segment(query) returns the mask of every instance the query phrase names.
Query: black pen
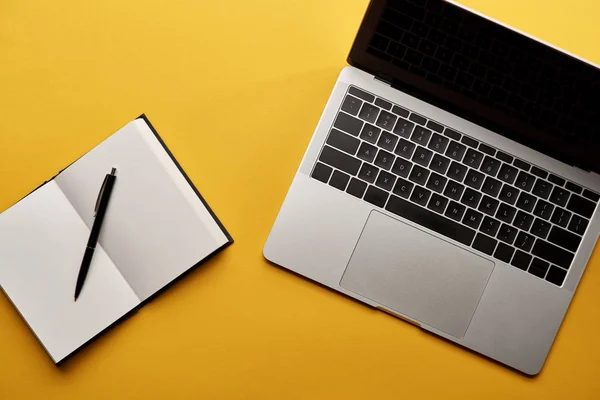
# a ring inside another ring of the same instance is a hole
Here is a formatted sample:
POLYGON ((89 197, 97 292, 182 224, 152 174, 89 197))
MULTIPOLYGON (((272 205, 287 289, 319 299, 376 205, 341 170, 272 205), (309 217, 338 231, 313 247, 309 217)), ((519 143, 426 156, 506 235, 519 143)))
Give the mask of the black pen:
POLYGON ((76 301, 80 293, 86 278, 98 240, 102 224, 116 178, 116 168, 112 168, 111 172, 106 175, 97 198, 95 209, 95 215, 94 220, 79 272, 76 284, 74 299, 76 301))

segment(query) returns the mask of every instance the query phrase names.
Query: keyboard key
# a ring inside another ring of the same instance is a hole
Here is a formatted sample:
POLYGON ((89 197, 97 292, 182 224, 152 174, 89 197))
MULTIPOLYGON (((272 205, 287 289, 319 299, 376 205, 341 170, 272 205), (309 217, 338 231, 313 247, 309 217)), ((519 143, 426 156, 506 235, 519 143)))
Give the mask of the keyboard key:
POLYGON ((340 151, 328 146, 324 146, 324 147, 319 158, 320 161, 331 166, 341 170, 351 175, 356 175, 361 165, 361 161, 340 151))
POLYGON ((516 203, 517 198, 519 195, 519 190, 514 187, 504 184, 504 185, 500 194, 499 199, 507 203, 512 205, 516 203))
POLYGON ((485 235, 478 233, 472 246, 473 248, 482 252, 488 255, 492 255, 497 244, 497 240, 485 235))
POLYGON ((483 214, 480 213, 472 209, 467 209, 462 221, 464 224, 472 228, 477 229, 483 219, 483 214))
POLYGON ((513 165, 525 171, 529 171, 531 167, 532 166, 528 163, 518 159, 516 159, 513 161, 513 165))
POLYGON ((553 174, 550 174, 548 178, 548 180, 556 185, 560 186, 564 186, 565 182, 565 180, 553 174))
POLYGON ((471 147, 476 148, 478 147, 479 143, 479 142, 467 136, 463 136, 461 142, 471 147))
POLYGON ((538 258, 534 258, 531 262, 528 272, 534 275, 543 279, 548 271, 550 266, 550 264, 538 258))
POLYGON ((518 200, 516 204, 517 207, 528 212, 532 211, 536 202, 536 198, 534 196, 524 192, 521 192, 519 196, 518 200))
POLYGON ((409 118, 412 121, 424 126, 426 124, 427 120, 427 119, 421 116, 414 113, 412 113, 409 118))
POLYGON ((447 128, 446 128, 444 132, 444 135, 453 139, 457 141, 458 141, 461 139, 462 135, 459 133, 451 129, 447 128))
POLYGON ((487 145, 483 143, 482 142, 479 146, 479 150, 480 150, 484 153, 489 155, 494 156, 496 152, 496 150, 490 146, 487 145))
POLYGON ((355 178, 352 178, 352 179, 346 190, 346 192, 350 194, 355 197, 362 198, 367 187, 366 183, 355 178))
POLYGON ((549 270, 545 278, 546 280, 547 281, 552 283, 560 287, 563 283, 567 272, 563 269, 556 267, 558 266, 552 265, 549 270))
POLYGON ((395 159, 394 155, 383 150, 379 150, 379 151, 375 160, 375 164, 380 167, 386 170, 389 170, 392 166, 395 159))
POLYGON ((330 167, 321 163, 317 162, 315 166, 311 175, 313 178, 318 180, 324 183, 327 183, 332 173, 333 169, 330 167))
POLYGON ((537 239, 532 250, 532 254, 549 262, 557 265, 566 269, 569 268, 574 257, 574 254, 569 252, 543 240, 537 239))
POLYGON ((393 130, 393 132, 403 137, 408 138, 409 138, 412 132, 415 125, 415 124, 411 122, 401 118, 399 118, 393 130))
POLYGON ((377 148, 367 143, 363 142, 360 147, 358 151, 357 155, 359 158, 368 162, 373 162, 374 159, 377 153, 377 148))
POLYGON ((432 161, 429 166, 432 170, 441 174, 445 174, 447 170, 450 163, 449 159, 439 154, 435 154, 433 157, 432 161))
POLYGON ((449 144, 447 149, 445 155, 457 161, 462 161, 463 157, 466 151, 466 146, 454 141, 451 141, 449 144))
POLYGON ((542 220, 538 218, 535 218, 535 220, 531 229, 530 230, 531 233, 543 239, 545 239, 550 229, 551 225, 550 223, 542 220))
POLYGON ((409 177, 410 180, 421 185, 425 185, 426 181, 429 176, 429 171, 417 165, 415 165, 412 170, 409 177))
POLYGON ((427 124, 427 127, 433 130, 434 131, 441 133, 444 131, 444 127, 441 125, 435 122, 430 120, 427 124))
POLYGON ((517 250, 512 259, 511 264, 512 265, 522 270, 526 271, 529 267, 530 261, 531 263, 532 256, 520 250, 517 250))
POLYGON ((578 185, 568 181, 566 184, 566 188, 571 191, 580 195, 583 189, 582 187, 578 185))
POLYGON ((400 116, 400 117, 407 118, 409 115, 410 114, 408 110, 402 108, 397 106, 393 106, 392 111, 394 113, 400 116))
POLYGON ((379 187, 388 191, 391 191, 394 185, 396 178, 395 176, 385 171, 381 171, 379 174, 375 184, 379 187))
POLYGON ((332 129, 329 135, 326 143, 340 150, 344 151, 353 155, 355 154, 360 144, 360 140, 359 140, 336 129, 332 129))
POLYGON ((343 191, 345 190, 349 180, 350 180, 350 176, 342 172, 335 170, 329 182, 330 185, 338 189, 343 191))
MULTIPOLYGON (((499 201, 488 196, 484 196, 478 209, 483 212, 493 217, 499 205, 499 201)), ((471 189, 466 189, 469 190, 473 190, 471 189)))
POLYGON ((375 106, 370 104, 364 103, 359 113, 359 118, 371 123, 375 123, 376 120, 380 110, 379 108, 375 106))
POLYGON ((548 241, 555 244, 567 249, 575 253, 581 242, 582 237, 561 228, 557 226, 553 226, 548 237, 548 241))
POLYGON ((481 190, 485 193, 493 197, 496 197, 500 191, 502 184, 501 182, 495 179, 490 177, 486 177, 481 190))
POLYGON ((377 98, 375 101, 375 105, 376 105, 384 109, 388 110, 388 111, 392 109, 392 103, 380 98, 377 98))
POLYGON ((440 134, 435 133, 430 141, 428 145, 428 148, 439 153, 443 154, 446 149, 449 142, 449 139, 440 135, 440 134))
POLYGON ((585 189, 583 193, 583 196, 597 203, 600 198, 600 195, 597 194, 587 189, 585 189))
POLYGON ((512 184, 517 176, 518 171, 517 168, 508 164, 502 164, 498 177, 501 180, 509 184, 512 184))
POLYGON ((433 231, 466 245, 470 245, 475 235, 475 231, 458 223, 452 221, 429 210, 420 207, 407 201, 395 196, 391 196, 386 206, 386 210, 402 217, 433 231))
POLYGON ((393 191, 395 194, 404 198, 409 198, 409 196, 414 186, 414 184, 404 179, 400 178, 399 178, 396 183, 394 187, 393 191))
POLYGON ((460 200, 460 199, 465 188, 464 186, 458 183, 453 181, 449 181, 446 186, 446 187, 444 191, 444 195, 452 199, 457 201, 460 200))
POLYGON ((570 212, 558 207, 556 207, 551 218, 551 222, 555 224, 564 228, 567 227, 568 222, 572 214, 570 212))
POLYGON ((459 182, 462 182, 467 172, 467 167, 463 165, 453 161, 446 175, 450 178, 455 180, 459 182))
POLYGON ((426 187, 438 193, 442 193, 448 179, 436 173, 431 173, 431 174, 427 183, 426 187))
POLYGON ((376 167, 366 163, 363 163, 363 164, 358 175, 359 178, 364 180, 372 184, 375 180, 380 169, 376 167))
POLYGON ((587 228, 589 221, 577 215, 573 215, 569 224, 568 229, 573 232, 578 233, 576 234, 583 235, 584 233, 587 228))
POLYGON ((445 209, 448 202, 448 199, 435 193, 433 193, 433 194, 430 201, 429 202, 428 208, 438 213, 443 213, 445 209))
POLYGON ((396 122, 397 118, 396 116, 386 111, 381 110, 383 111, 380 112, 378 119, 377 117, 376 125, 384 129, 388 130, 392 130, 396 122))
POLYGON ((514 226, 525 231, 529 231, 534 219, 534 217, 521 211, 518 211, 514 221, 513 222, 513 226, 514 226))
POLYGON ((396 148, 395 153, 396 154, 407 159, 411 158, 416 146, 415 144, 404 139, 400 139, 400 140, 396 148))
POLYGON ((544 199, 547 199, 552 189, 552 185, 548 182, 538 179, 535 183, 532 193, 544 199))
POLYGON ((362 104, 362 101, 355 97, 348 95, 347 95, 342 104, 342 105, 341 109, 346 112, 352 115, 356 116, 358 113, 362 104))
POLYGON ((526 191, 530 191, 534 185, 535 177, 532 175, 522 171, 520 171, 517 178, 515 185, 516 186, 520 189, 526 191))
POLYGON ((514 158, 511 156, 503 152, 499 151, 498 151, 496 155, 497 158, 509 164, 513 163, 514 158))
POLYGON ((410 198, 412 201, 422 206, 426 205, 431 195, 431 191, 419 186, 416 186, 414 189, 410 198))
POLYGON ((363 122, 358 119, 351 116, 342 112, 340 112, 337 117, 334 126, 336 128, 350 134, 354 136, 358 136, 360 132, 363 125, 363 122))
POLYGON ((404 178, 408 177, 410 171, 413 164, 410 161, 404 160, 400 158, 396 158, 396 159, 392 168, 392 172, 397 175, 404 178))
POLYGON ((479 229, 482 232, 491 236, 496 236, 497 233, 501 224, 500 221, 497 220, 493 218, 486 216, 483 221, 482 224, 479 229))
POLYGON ((551 204, 542 200, 538 200, 537 204, 533 213, 537 216, 544 219, 549 220, 554 210, 554 206, 551 204))
POLYGON ((350 87, 348 91, 348 93, 349 93, 364 100, 368 102, 372 102, 375 100, 375 96, 374 96, 363 91, 355 87, 350 87))
POLYGON ((478 190, 479 190, 483 183, 484 179, 484 175, 477 171, 472 169, 469 169, 466 178, 464 182, 466 185, 478 190))
POLYGON ((391 133, 384 131, 381 135, 377 145, 378 146, 386 150, 391 151, 389 152, 394 151, 395 148, 399 138, 395 135, 391 133))
POLYGON ((426 146, 429 141, 432 132, 429 130, 420 126, 417 126, 414 130, 411 136, 410 140, 414 142, 423 146, 426 146))
POLYGON ((501 203, 501 204, 496 214, 496 218, 500 219, 502 221, 507 223, 511 223, 517 211, 515 208, 505 203, 501 203))
POLYGON ((512 257, 514 252, 514 248, 503 243, 499 243, 494 254, 494 257, 506 263, 509 263, 512 257))
POLYGON ((461 203, 473 208, 477 208, 477 204, 478 205, 482 195, 478 192, 470 188, 467 188, 461 199, 461 203))
POLYGON ((533 166, 531 169, 531 173, 543 179, 546 179, 548 176, 548 172, 545 171, 537 167, 533 166))
POLYGON ((412 158, 412 161, 423 166, 427 167, 429 164, 433 155, 433 152, 423 147, 419 146, 417 146, 417 148, 412 158))
POLYGON ((552 190, 552 192, 550 196, 550 201, 558 205, 563 207, 566 205, 568 198, 570 194, 568 193, 570 192, 565 189, 557 186, 552 190))
POLYGON ((500 167, 501 162, 499 160, 486 156, 484 160, 480 169, 483 172, 491 176, 496 176, 500 167))
POLYGON ((470 147, 467 151, 463 160, 463 163, 472 168, 477 169, 479 168, 483 159, 484 155, 480 152, 471 148, 470 147))
POLYGON ((534 236, 528 233, 522 231, 518 233, 516 240, 514 244, 516 247, 524 251, 529 252, 531 249, 535 240, 534 236))
POLYGON ((509 244, 512 244, 515 239, 518 230, 511 226, 504 223, 503 223, 500 228, 496 237, 500 240, 509 244))
POLYGON ((588 218, 591 217, 595 209, 595 204, 592 202, 578 195, 572 194, 568 202, 567 209, 588 218))
POLYGON ((384 207, 388 197, 388 193, 374 186, 369 185, 369 186, 364 196, 364 200, 376 206, 380 207, 384 207))
POLYGON ((465 213, 466 207, 453 201, 451 201, 445 213, 446 216, 457 221, 460 221, 465 213))
POLYGON ((370 143, 375 144, 377 141, 381 132, 381 129, 372 125, 368 124, 365 124, 360 134, 360 138, 370 143))

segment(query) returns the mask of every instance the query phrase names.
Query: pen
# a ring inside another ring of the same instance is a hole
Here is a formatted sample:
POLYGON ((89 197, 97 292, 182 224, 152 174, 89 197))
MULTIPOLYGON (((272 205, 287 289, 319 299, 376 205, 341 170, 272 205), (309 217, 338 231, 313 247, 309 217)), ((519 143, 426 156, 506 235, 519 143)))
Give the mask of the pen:
POLYGON ((116 168, 112 168, 110 173, 106 175, 99 192, 95 207, 95 213, 94 220, 79 272, 76 284, 74 299, 75 302, 79 296, 87 275, 98 240, 102 224, 116 178, 116 168))

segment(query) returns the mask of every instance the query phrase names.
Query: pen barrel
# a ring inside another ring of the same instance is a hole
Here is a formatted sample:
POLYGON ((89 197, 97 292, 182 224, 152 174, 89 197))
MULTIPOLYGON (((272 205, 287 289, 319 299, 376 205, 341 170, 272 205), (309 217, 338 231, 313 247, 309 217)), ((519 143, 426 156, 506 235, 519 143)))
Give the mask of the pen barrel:
POLYGON ((75 293, 75 298, 77 298, 82 288, 92 260, 94 253, 95 249, 91 247, 86 247, 83 257, 80 269, 77 277, 75 293))
POLYGON ((98 204, 96 215, 94 219, 87 246, 93 248, 95 248, 98 240, 102 225, 107 209, 116 178, 116 176, 112 175, 107 175, 105 186, 98 204))

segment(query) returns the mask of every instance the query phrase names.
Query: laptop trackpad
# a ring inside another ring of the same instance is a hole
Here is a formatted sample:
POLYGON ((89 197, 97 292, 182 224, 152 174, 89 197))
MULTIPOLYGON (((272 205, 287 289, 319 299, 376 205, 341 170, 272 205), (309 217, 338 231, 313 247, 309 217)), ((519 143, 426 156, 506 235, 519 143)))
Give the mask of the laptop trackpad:
POLYGON ((493 262, 461 248, 378 212, 372 211, 340 283, 342 287, 375 301, 391 311, 407 317, 412 320, 426 324, 458 338, 463 337, 477 306, 494 266, 493 262))

